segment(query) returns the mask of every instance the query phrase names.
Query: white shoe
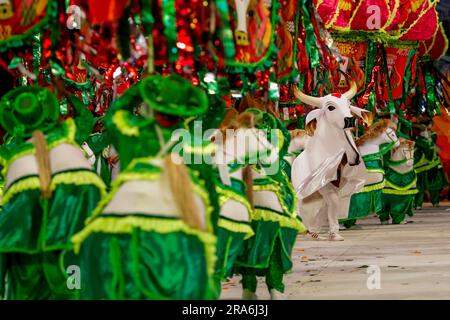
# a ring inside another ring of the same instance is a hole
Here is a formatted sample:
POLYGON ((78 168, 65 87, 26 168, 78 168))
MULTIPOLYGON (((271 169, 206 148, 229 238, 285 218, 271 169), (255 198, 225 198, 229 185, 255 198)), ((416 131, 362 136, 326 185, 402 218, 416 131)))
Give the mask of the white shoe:
POLYGON ((307 237, 315 241, 323 241, 327 240, 326 238, 321 236, 317 233, 313 232, 307 232, 307 237))
POLYGON ((243 290, 243 294, 242 296, 244 300, 258 300, 258 297, 255 292, 253 292, 247 289, 245 289, 243 290))
POLYGON ((344 239, 340 234, 336 233, 330 233, 329 236, 328 240, 331 241, 344 241, 344 239))
POLYGON ((281 292, 276 290, 277 289, 271 289, 270 292, 271 300, 288 300, 288 298, 285 294, 281 292))

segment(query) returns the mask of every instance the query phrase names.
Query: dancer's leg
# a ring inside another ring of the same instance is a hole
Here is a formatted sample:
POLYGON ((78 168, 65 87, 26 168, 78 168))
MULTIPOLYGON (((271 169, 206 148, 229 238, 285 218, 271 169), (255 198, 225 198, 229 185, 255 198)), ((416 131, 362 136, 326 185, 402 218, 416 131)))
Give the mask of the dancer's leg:
POLYGON ((440 195, 441 189, 432 189, 434 190, 429 190, 430 195, 430 199, 433 206, 438 205, 440 201, 440 195))
POLYGON ((327 214, 330 234, 336 233, 337 235, 339 232, 339 212, 341 209, 339 206, 339 197, 336 190, 334 186, 328 186, 322 194, 327 205, 327 214))
POLYGON ((256 292, 257 286, 257 279, 255 271, 253 268, 241 268, 243 269, 242 274, 242 281, 243 289, 246 290, 253 292, 256 292))
POLYGON ((283 283, 283 277, 284 275, 282 263, 282 256, 280 239, 277 239, 274 246, 273 253, 272 253, 266 275, 266 283, 269 290, 274 289, 282 293, 284 292, 285 287, 283 283))
POLYGON ((8 270, 7 281, 8 281, 7 300, 47 300, 52 298, 52 293, 42 268, 42 258, 40 254, 25 254, 16 253, 12 254, 9 254, 9 258, 10 266, 8 270))
POLYGON ((405 212, 395 212, 391 213, 392 220, 392 224, 399 224, 404 221, 406 215, 405 212))

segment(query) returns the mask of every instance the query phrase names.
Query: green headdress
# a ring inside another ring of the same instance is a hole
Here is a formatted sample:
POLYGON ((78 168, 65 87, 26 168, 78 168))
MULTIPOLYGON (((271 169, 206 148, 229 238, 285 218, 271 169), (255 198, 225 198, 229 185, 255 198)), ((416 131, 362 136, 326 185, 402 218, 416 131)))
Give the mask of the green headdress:
POLYGON ((164 76, 158 75, 154 75, 146 78, 132 86, 115 101, 109 111, 110 115, 121 109, 125 109, 134 112, 134 108, 145 102, 150 109, 168 115, 181 117, 185 118, 198 116, 206 111, 208 107, 208 102, 207 97, 203 90, 194 86, 187 80, 177 75, 164 76))
POLYGON ((193 85, 187 80, 177 75, 164 76, 156 75, 143 79, 140 85, 140 93, 145 103, 151 108, 159 112, 175 116, 186 117, 197 116, 204 113, 208 107, 208 100, 204 91, 193 85))
POLYGON ((277 124, 275 118, 270 114, 259 109, 255 108, 251 108, 244 110, 247 112, 253 113, 255 116, 255 118, 257 125, 255 126, 259 129, 264 129, 268 130, 277 128, 277 124))
POLYGON ((0 102, 0 125, 11 135, 23 138, 31 137, 32 133, 37 130, 45 132, 56 126, 59 116, 59 103, 57 98, 52 92, 45 88, 34 86, 23 86, 12 90, 3 96, 0 102))

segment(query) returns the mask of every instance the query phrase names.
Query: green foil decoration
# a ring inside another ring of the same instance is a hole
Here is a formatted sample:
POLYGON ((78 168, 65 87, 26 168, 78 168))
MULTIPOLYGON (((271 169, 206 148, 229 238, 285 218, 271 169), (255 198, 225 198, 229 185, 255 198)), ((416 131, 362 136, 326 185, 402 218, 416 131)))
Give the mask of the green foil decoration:
POLYGON ((229 10, 227 0, 216 0, 216 7, 221 21, 223 26, 221 36, 222 43, 224 50, 225 59, 234 59, 236 53, 234 44, 233 33, 231 30, 229 23, 229 10))
POLYGON ((167 45, 168 59, 169 63, 172 63, 178 60, 178 50, 176 45, 177 41, 177 27, 176 22, 175 1, 173 0, 162 0, 162 19, 164 26, 164 33, 166 40, 167 45))
POLYGON ((308 0, 302 0, 303 23, 306 33, 305 41, 306 51, 309 55, 309 60, 311 69, 315 68, 320 66, 320 61, 319 52, 316 41, 313 25, 312 23, 309 9, 312 3, 308 0))

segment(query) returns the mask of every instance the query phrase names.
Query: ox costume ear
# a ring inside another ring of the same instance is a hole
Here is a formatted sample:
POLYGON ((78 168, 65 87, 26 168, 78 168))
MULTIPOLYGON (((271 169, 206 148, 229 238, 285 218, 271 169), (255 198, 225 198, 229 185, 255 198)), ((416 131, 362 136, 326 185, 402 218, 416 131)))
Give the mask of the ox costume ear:
POLYGON ((349 107, 351 112, 360 118, 369 125, 371 125, 373 121, 373 115, 370 111, 350 105, 349 107))
POLYGON ((306 117, 305 122, 305 130, 309 136, 313 136, 317 125, 317 120, 321 118, 323 115, 325 110, 323 109, 316 109, 311 111, 310 111, 306 117))
POLYGON ((322 109, 315 109, 311 111, 310 111, 307 116, 305 120, 305 125, 306 125, 313 120, 317 120, 319 118, 324 114, 324 110, 322 109))

